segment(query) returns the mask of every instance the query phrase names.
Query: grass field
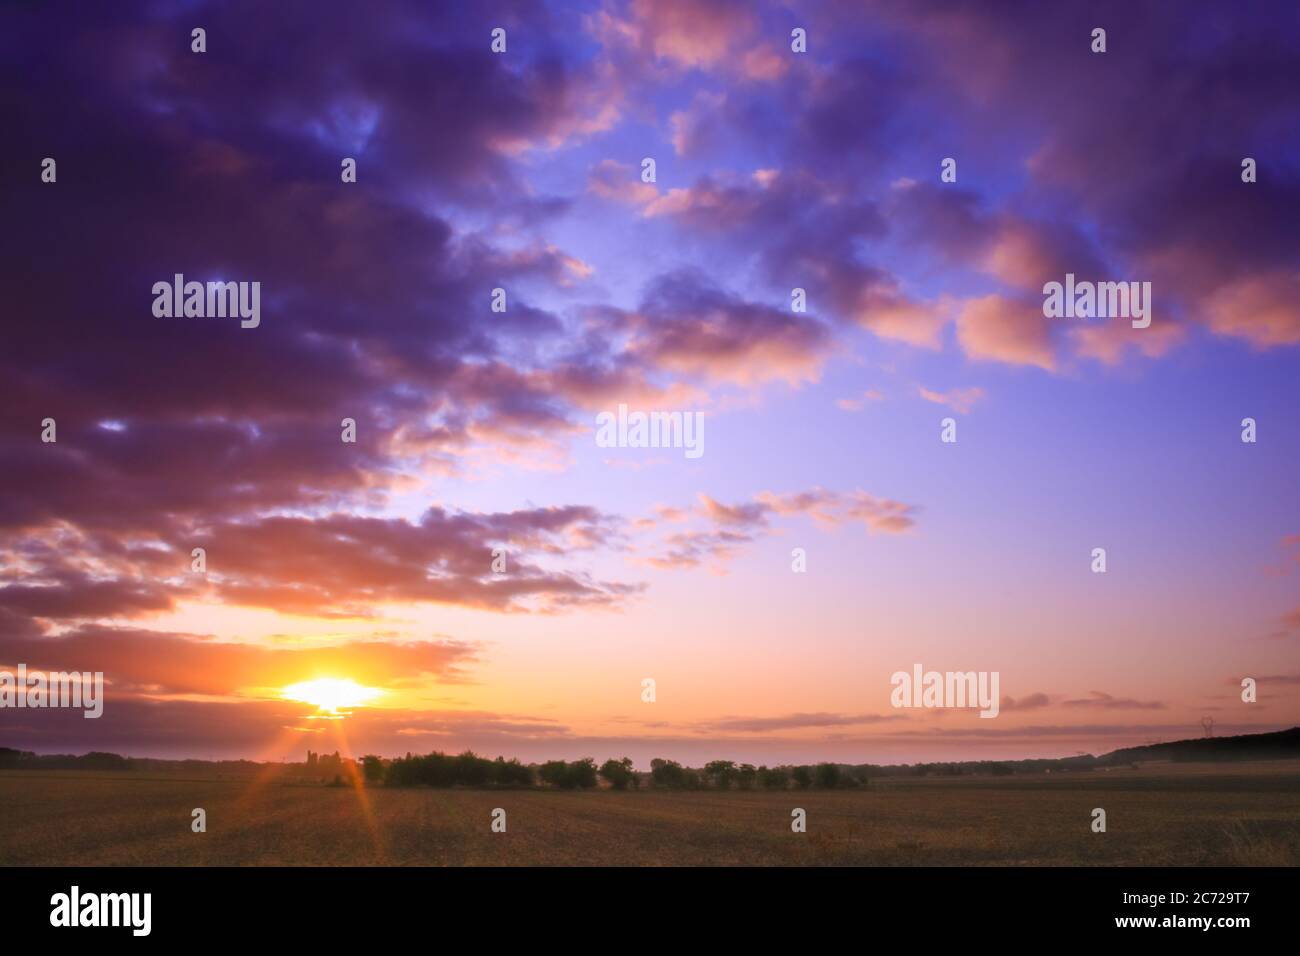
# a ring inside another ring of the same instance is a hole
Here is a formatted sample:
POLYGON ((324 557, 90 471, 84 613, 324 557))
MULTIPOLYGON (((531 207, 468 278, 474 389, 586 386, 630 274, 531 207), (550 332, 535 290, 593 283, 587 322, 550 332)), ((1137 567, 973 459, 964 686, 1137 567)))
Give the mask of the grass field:
POLYGON ((355 789, 294 785, 271 772, 255 779, 138 772, 0 771, 0 865, 773 865, 1295 865, 1300 862, 1300 760, 1235 765, 1147 765, 1139 769, 1033 777, 877 780, 866 791, 712 792, 593 792, 355 789), (507 810, 507 833, 491 833, 489 820, 495 807, 507 810), (1106 809, 1108 833, 1090 832, 1093 807, 1106 809), (208 832, 191 832, 191 809, 207 810, 208 832), (790 831, 793 807, 807 810, 807 833, 790 831))

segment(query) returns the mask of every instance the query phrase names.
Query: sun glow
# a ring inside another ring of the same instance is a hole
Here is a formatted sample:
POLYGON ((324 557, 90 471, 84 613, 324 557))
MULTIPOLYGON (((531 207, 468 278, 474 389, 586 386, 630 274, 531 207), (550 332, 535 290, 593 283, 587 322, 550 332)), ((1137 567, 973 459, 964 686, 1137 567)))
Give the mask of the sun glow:
POLYGON ((384 694, 381 690, 360 685, 353 681, 344 679, 323 678, 285 686, 280 695, 285 699, 307 703, 318 707, 321 712, 331 715, 339 714, 341 708, 356 707, 367 703, 384 694))

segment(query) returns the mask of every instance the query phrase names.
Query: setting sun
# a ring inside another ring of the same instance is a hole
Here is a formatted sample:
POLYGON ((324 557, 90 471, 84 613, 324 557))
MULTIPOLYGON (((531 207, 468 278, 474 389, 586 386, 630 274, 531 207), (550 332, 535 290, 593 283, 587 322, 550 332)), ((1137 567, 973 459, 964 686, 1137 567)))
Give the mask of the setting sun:
POLYGON ((318 707, 321 711, 333 714, 338 713, 340 708, 347 708, 362 705, 382 695, 383 691, 360 685, 353 681, 344 679, 323 678, 299 683, 285 687, 282 691, 282 697, 289 700, 304 702, 318 707))

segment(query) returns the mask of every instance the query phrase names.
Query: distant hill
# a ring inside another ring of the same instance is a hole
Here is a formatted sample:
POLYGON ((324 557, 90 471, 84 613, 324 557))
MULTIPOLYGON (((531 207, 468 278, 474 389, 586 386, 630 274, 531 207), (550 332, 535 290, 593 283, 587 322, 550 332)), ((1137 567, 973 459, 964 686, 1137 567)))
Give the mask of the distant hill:
POLYGON ((1100 758, 1101 763, 1111 764, 1157 760, 1215 762, 1293 758, 1300 757, 1300 726, 1279 732, 1193 739, 1141 746, 1113 751, 1100 758))

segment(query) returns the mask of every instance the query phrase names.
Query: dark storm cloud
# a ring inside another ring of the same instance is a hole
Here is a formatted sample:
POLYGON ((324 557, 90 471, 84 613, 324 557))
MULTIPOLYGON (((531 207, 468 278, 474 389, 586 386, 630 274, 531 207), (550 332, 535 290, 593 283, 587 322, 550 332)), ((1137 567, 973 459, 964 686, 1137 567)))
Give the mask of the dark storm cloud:
MULTIPOLYGON (((590 109, 600 91, 583 69, 563 61, 546 16, 527 5, 493 7, 491 25, 528 23, 527 54, 505 61, 486 51, 487 16, 394 1, 369 7, 229 4, 182 10, 163 4, 112 12, 94 3, 58 15, 11 9, 5 13, 0 102, 19 148, 4 152, 4 261, 25 266, 4 271, 7 318, 0 368, 5 395, 0 420, 0 528, 24 572, 7 569, 0 601, 13 620, 131 616, 164 609, 205 589, 176 583, 193 544, 221 552, 209 597, 300 612, 357 613, 376 595, 508 609, 530 598, 552 607, 612 600, 629 589, 539 568, 516 556, 509 580, 489 579, 489 538, 560 553, 604 538, 600 515, 582 508, 470 517, 431 512, 422 522, 265 517, 267 511, 382 504, 409 458, 447 466, 474 441, 519 442, 572 429, 565 393, 547 389, 551 370, 514 367, 509 360, 561 331, 559 321, 514 288, 572 283, 582 266, 548 243, 526 240, 503 248, 431 211, 431 200, 473 205, 525 193, 510 158, 521 149, 546 149, 597 126, 590 109), (178 273, 192 281, 260 281, 263 321, 253 330, 227 318, 156 318, 151 286, 178 273), (512 311, 489 323, 489 292, 498 285, 512 288, 512 311), (56 187, 29 174, 47 154, 59 161, 56 187), (357 185, 338 182, 344 154, 361 162, 357 185), (209 52, 191 54, 189 29, 202 20, 209 52), (80 563, 40 541, 75 537, 80 563), (356 444, 339 441, 342 418, 358 421, 356 444), (38 440, 46 417, 57 421, 58 442, 38 440)), ((563 203, 531 196, 533 222, 563 203)))
MULTIPOLYGON (((472 234, 458 234, 413 195, 424 181, 468 202, 474 188, 519 189, 508 174, 509 150, 575 133, 574 79, 542 41, 517 74, 484 52, 471 16, 443 25, 425 5, 390 3, 374 10, 218 5, 202 10, 210 53, 189 52, 189 23, 161 4, 123 16, 86 4, 69 41, 64 20, 11 9, 1 68, 8 128, 25 146, 5 152, 6 261, 24 249, 24 271, 5 270, 6 346, 0 358, 6 401, 0 427, 0 457, 15 486, 0 516, 9 525, 38 523, 54 515, 89 524, 148 522, 147 510, 208 513, 317 501, 366 486, 366 472, 383 472, 385 450, 365 438, 391 423, 480 398, 455 392, 467 364, 500 355, 505 334, 521 340, 558 333, 556 320, 517 296, 513 314, 489 325, 488 294, 497 284, 567 281, 572 262, 546 245, 501 250, 472 234), (177 273, 191 280, 260 281, 264 322, 252 331, 231 320, 153 317, 151 285, 177 273), (324 441, 346 415, 360 422, 361 449, 324 441), (45 416, 58 420, 60 445, 34 450, 31 439, 45 416), (59 162, 58 187, 48 188, 29 172, 47 154, 59 162), (355 187, 339 184, 339 159, 358 154, 363 169, 355 187), (104 419, 125 423, 116 433, 95 428, 104 419)), ((506 382, 488 409, 518 420, 530 397, 510 395, 506 382)), ((552 409, 536 428, 563 424, 563 412, 552 409)))

